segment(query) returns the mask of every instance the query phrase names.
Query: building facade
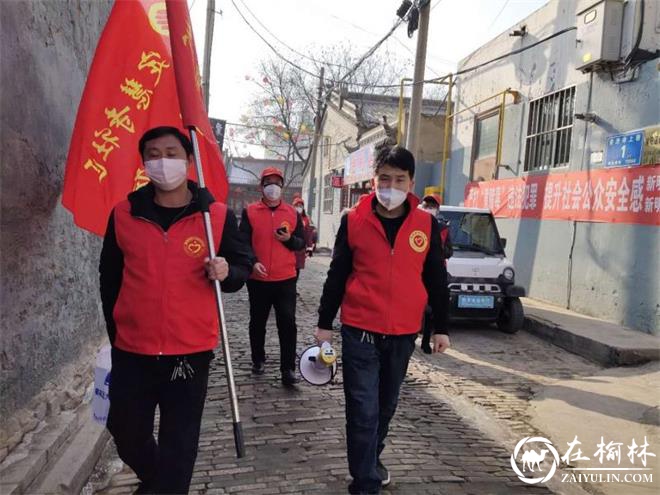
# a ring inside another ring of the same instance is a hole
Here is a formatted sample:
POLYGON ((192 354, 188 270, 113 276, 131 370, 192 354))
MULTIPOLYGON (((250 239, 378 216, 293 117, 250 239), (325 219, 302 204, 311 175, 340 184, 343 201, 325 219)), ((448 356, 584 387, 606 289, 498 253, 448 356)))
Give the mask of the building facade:
POLYGON ((658 34, 660 30, 660 3, 645 1, 551 0, 543 7, 460 62, 454 92, 451 151, 447 172, 446 203, 488 207, 495 213, 502 236, 508 238, 508 253, 516 265, 518 283, 528 288, 529 296, 650 333, 660 332, 659 264, 660 172, 660 95, 658 89, 658 34))
MULTIPOLYGON (((399 98, 394 96, 350 93, 333 93, 328 102, 321 125, 321 136, 315 162, 311 163, 303 179, 303 197, 308 205, 308 211, 319 232, 319 247, 332 248, 343 211, 355 204, 361 195, 369 193, 374 148, 383 142, 397 143, 397 135, 399 98)), ((424 100, 420 130, 420 155, 417 159, 416 175, 416 193, 422 195, 425 185, 439 183, 439 164, 441 159, 445 117, 444 106, 440 101, 424 100)), ((405 131, 406 113, 402 117, 402 130, 405 131)), ((405 107, 409 107, 409 98, 404 98, 405 107)))
POLYGON ((285 182, 283 190, 283 198, 285 202, 291 203, 294 197, 302 195, 302 163, 298 161, 286 162, 282 160, 270 159, 261 159, 249 157, 228 157, 226 163, 229 186, 229 193, 227 199, 227 206, 234 211, 237 216, 241 215, 244 208, 250 203, 260 200, 262 195, 259 189, 261 172, 267 167, 276 167, 283 171, 285 178, 285 182))

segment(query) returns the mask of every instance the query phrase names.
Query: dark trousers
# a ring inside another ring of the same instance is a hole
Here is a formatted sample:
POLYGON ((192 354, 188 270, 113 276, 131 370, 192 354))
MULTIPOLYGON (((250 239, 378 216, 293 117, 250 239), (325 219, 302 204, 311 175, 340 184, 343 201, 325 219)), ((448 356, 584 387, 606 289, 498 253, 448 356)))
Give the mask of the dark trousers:
POLYGON ((266 360, 265 349, 266 324, 272 307, 274 307, 280 347, 280 371, 295 370, 297 330, 295 314, 296 310, 296 278, 275 282, 266 282, 250 280, 247 283, 249 297, 250 311, 249 333, 252 363, 262 363, 266 360))
POLYGON ((136 474, 141 480, 141 493, 184 494, 188 491, 197 454, 201 420, 207 389, 210 359, 214 356, 211 351, 187 356, 186 360, 194 371, 193 376, 171 380, 174 369, 180 360, 172 356, 141 356, 113 349, 111 377, 109 388, 110 406, 107 427, 114 439, 119 456, 136 474), (160 413, 160 421, 157 442, 153 435, 155 410, 158 405, 160 413))
POLYGON ((343 381, 346 404, 347 453, 349 468, 353 481, 349 487, 349 493, 379 493, 381 484, 381 480, 376 470, 376 466, 381 453, 384 448, 390 422, 395 412, 398 401, 400 387, 406 374, 409 360, 414 350, 416 334, 400 336, 388 336, 364 331, 344 325, 342 329, 342 359, 343 381))
POLYGON ((421 344, 422 348, 430 346, 430 339, 434 332, 433 325, 432 312, 431 308, 428 304, 425 309, 424 314, 422 334, 422 342, 421 344))

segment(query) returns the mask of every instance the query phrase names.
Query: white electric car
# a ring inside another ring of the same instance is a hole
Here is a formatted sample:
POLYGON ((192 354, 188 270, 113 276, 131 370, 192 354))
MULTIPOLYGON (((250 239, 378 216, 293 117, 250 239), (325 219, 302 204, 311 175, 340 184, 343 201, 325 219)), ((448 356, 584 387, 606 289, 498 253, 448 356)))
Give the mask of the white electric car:
POLYGON ((525 288, 515 285, 515 271, 512 263, 507 258, 505 254, 506 239, 500 238, 494 218, 490 210, 448 206, 441 206, 438 213, 438 221, 448 223, 453 251, 453 256, 449 258, 447 266, 450 295, 450 320, 477 320, 496 323, 500 330, 509 333, 515 333, 523 326, 524 316, 522 304, 519 298, 525 296, 525 288))

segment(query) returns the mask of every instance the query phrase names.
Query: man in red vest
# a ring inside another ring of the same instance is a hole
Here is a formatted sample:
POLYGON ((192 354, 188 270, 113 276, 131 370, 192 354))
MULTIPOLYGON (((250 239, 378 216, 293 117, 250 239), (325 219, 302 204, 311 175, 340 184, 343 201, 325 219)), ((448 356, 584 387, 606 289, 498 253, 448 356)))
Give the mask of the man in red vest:
POLYGON ((210 362, 218 342, 219 325, 214 292, 210 280, 220 280, 224 291, 235 292, 243 286, 251 270, 252 253, 241 237, 234 213, 208 196, 215 246, 210 247, 220 256, 210 262, 200 202, 205 200, 196 183, 187 180, 193 149, 190 140, 175 127, 157 127, 146 132, 139 141, 139 152, 151 183, 130 194, 113 209, 109 219, 100 259, 100 285, 102 304, 112 351, 112 368, 109 388, 110 406, 107 427, 114 438, 120 458, 134 470, 141 482, 137 493, 187 493, 196 459, 202 413, 206 395, 210 362), (153 436, 155 407, 160 411, 158 441, 153 436))
POLYGON ((281 200, 284 177, 282 171, 275 167, 268 167, 261 173, 260 188, 263 196, 261 200, 247 206, 242 214, 240 230, 251 245, 256 257, 252 274, 247 282, 250 307, 249 332, 253 373, 259 375, 265 372, 265 347, 266 324, 272 307, 274 306, 280 346, 280 361, 281 381, 286 386, 292 386, 298 381, 295 375, 295 368, 297 329, 295 316, 296 306, 296 252, 305 248, 305 244, 301 217, 292 206, 281 200))
POLYGON ((448 224, 444 221, 438 218, 439 207, 442 201, 438 194, 430 194, 423 197, 419 208, 429 213, 436 218, 439 222, 441 242, 442 242, 443 254, 445 260, 451 257, 453 253, 453 248, 452 248, 448 224))
POLYGON ((307 257, 312 255, 314 247, 314 230, 311 224, 310 218, 308 216, 305 211, 304 204, 304 200, 299 197, 295 197, 292 203, 296 211, 301 217, 303 228, 303 234, 305 242, 305 249, 296 252, 296 267, 297 279, 299 276, 300 272, 305 266, 305 262, 307 257))
MULTIPOLYGON (((451 243, 449 227, 447 223, 438 217, 439 207, 442 201, 438 194, 429 194, 424 197, 419 207, 437 219, 440 229, 440 234, 443 256, 445 260, 445 267, 447 263, 447 259, 453 255, 453 249, 451 243)), ((430 341, 433 330, 432 326, 433 322, 431 311, 431 307, 427 305, 425 313, 422 335, 421 347, 424 353, 431 354, 433 351, 430 345, 430 341)))
POLYGON ((395 412, 401 386, 422 320, 427 300, 433 309, 434 322, 433 352, 443 352, 450 346, 447 331, 448 290, 446 270, 442 254, 438 223, 432 216, 417 208, 419 201, 412 193, 415 164, 413 155, 405 148, 385 146, 378 149, 374 162, 373 193, 364 197, 342 217, 335 241, 333 256, 320 302, 318 326, 315 335, 318 341, 331 341, 333 337, 332 323, 341 305, 342 362, 344 390, 346 402, 347 453, 350 474, 353 480, 349 486, 349 493, 377 493, 390 482, 389 472, 380 460, 390 422, 395 412))

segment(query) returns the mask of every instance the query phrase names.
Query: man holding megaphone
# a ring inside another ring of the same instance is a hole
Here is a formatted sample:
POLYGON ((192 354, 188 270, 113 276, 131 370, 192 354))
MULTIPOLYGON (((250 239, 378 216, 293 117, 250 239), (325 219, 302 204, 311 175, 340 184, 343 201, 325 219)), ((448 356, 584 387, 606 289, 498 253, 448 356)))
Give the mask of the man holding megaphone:
POLYGON ((353 480, 348 488, 350 493, 377 493, 390 482, 389 471, 380 461, 390 422, 396 410, 400 389, 413 351, 427 301, 432 308, 434 334, 432 338, 433 352, 443 352, 450 346, 447 331, 448 298, 447 277, 437 219, 417 208, 419 201, 413 194, 415 164, 413 154, 401 147, 384 146, 378 149, 374 162, 373 193, 364 197, 343 216, 335 241, 333 256, 320 302, 318 326, 315 335, 319 342, 331 342, 333 338, 332 323, 341 305, 342 362, 344 390, 346 402, 347 448, 349 470, 353 480))

